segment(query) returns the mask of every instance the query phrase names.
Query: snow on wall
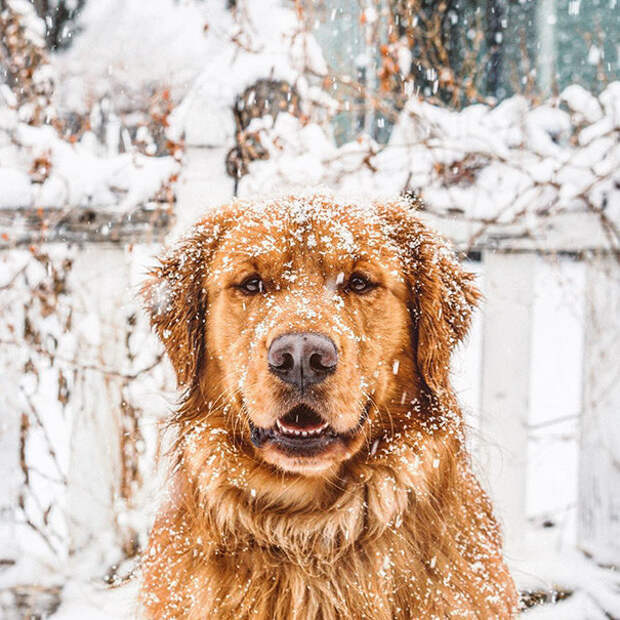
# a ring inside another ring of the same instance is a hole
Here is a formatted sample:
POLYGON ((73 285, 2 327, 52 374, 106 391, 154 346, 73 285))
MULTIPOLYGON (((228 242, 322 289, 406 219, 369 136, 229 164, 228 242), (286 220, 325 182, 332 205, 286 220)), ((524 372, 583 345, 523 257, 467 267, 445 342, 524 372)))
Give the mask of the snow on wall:
POLYGON ((153 199, 179 170, 179 164, 173 157, 151 157, 138 153, 126 153, 108 156, 106 147, 98 141, 93 133, 87 131, 78 142, 71 143, 61 138, 51 126, 34 127, 19 120, 17 112, 9 108, 0 109, 0 208, 87 206, 113 206, 124 211, 153 199), (43 173, 44 177, 41 182, 35 182, 33 175, 43 173))
POLYGON ((564 210, 605 210, 610 218, 620 221, 620 122, 619 117, 620 81, 609 85, 597 99, 577 85, 566 88, 558 100, 532 106, 523 96, 513 96, 492 109, 480 103, 456 112, 411 97, 400 116, 387 145, 383 148, 365 136, 337 148, 325 130, 314 124, 304 125, 297 119, 281 114, 273 124, 268 118, 254 126, 264 138, 262 142, 269 152, 270 159, 252 162, 249 175, 241 180, 239 193, 246 196, 318 183, 348 191, 378 195, 392 195, 407 190, 416 190, 431 211, 446 214, 463 214, 470 218, 507 223, 534 213, 557 213, 564 210))
MULTIPOLYGON (((0 207, 116 206, 125 211, 151 199, 176 179, 180 167, 174 157, 150 157, 133 149, 127 134, 118 137, 118 118, 111 114, 106 128, 97 127, 93 103, 109 97, 117 107, 131 114, 132 106, 144 106, 148 91, 161 90, 179 104, 165 122, 169 141, 202 146, 232 145, 235 129, 231 108, 236 96, 259 79, 280 79, 294 85, 302 95, 310 96, 317 89, 310 87, 303 73, 309 69, 318 76, 327 71, 318 45, 302 26, 295 11, 276 0, 248 4, 243 11, 231 11, 224 0, 201 4, 163 0, 149 3, 147 11, 143 2, 132 0, 128 2, 88 3, 78 22, 83 31, 68 51, 51 57, 45 67, 54 83, 52 102, 60 115, 90 115, 93 128, 69 140, 49 125, 34 127, 26 106, 19 107, 10 90, 4 88, 0 97, 0 207)), ((28 5, 16 3, 15 10, 40 26, 28 5)))

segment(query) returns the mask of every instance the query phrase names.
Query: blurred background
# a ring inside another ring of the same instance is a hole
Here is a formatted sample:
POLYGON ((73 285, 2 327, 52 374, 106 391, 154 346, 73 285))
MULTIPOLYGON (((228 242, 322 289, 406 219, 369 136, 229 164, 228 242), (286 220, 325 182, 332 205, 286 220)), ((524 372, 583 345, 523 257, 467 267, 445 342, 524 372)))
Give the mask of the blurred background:
POLYGON ((465 410, 475 469, 493 498, 506 534, 506 555, 522 593, 524 618, 620 619, 620 339, 620 8, 616 0, 157 0, 0 0, 0 618, 133 618, 134 571, 165 481, 167 437, 162 429, 176 402, 172 372, 140 309, 136 292, 153 258, 204 212, 231 199, 319 186, 365 196, 419 195, 425 203, 421 216, 451 239, 478 278, 486 298, 469 338, 454 360, 454 382, 465 410))

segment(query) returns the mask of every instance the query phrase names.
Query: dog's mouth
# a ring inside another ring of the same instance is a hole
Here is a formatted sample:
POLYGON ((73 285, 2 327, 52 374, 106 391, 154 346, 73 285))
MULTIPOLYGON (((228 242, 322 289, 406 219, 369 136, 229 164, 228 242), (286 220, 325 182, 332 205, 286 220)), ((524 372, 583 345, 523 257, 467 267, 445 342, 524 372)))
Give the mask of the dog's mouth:
POLYGON ((367 416, 367 407, 364 411, 356 427, 344 433, 337 432, 331 426, 318 412, 306 405, 302 404, 294 407, 285 414, 276 420, 272 427, 268 428, 257 427, 250 420, 251 442, 259 448, 268 442, 287 454, 297 456, 314 456, 326 450, 333 444, 337 442, 346 442, 354 436, 362 425, 367 416))

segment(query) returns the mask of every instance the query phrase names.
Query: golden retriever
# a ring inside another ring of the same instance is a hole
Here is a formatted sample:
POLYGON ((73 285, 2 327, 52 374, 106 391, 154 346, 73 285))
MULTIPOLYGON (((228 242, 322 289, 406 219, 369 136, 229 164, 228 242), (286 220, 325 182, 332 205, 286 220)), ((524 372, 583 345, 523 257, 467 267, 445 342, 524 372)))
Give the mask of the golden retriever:
POLYGON ((479 293, 446 244, 417 218, 409 201, 363 204, 320 194, 261 201, 239 201, 208 214, 154 271, 143 289, 152 323, 166 349, 184 394, 174 421, 177 433, 170 493, 155 522, 143 560, 141 607, 146 618, 289 619, 353 619, 510 618, 517 612, 517 593, 502 558, 500 533, 487 498, 472 473, 464 444, 462 416, 449 379, 450 352, 465 336, 479 293))

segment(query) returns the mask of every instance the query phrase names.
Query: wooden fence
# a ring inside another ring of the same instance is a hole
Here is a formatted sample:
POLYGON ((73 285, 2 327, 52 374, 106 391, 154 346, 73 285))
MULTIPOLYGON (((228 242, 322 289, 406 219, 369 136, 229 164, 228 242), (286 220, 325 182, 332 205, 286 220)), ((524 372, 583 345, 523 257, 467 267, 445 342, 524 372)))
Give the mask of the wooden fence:
MULTIPOLYGON (((0 444, 0 476, 4 490, 0 510, 0 539, 11 541, 0 560, 11 563, 24 553, 39 553, 35 538, 42 536, 65 567, 83 555, 97 553, 96 565, 108 567, 132 554, 144 537, 143 526, 156 503, 155 463, 161 451, 159 425, 173 405, 172 376, 135 302, 138 284, 171 223, 165 208, 149 208, 124 216, 98 211, 92 213, 0 214, 1 258, 16 257, 10 281, 0 282, 4 312, 11 304, 23 314, 12 317, 24 334, 43 327, 24 326, 39 299, 21 299, 32 283, 19 285, 17 277, 27 278, 33 250, 27 247, 41 240, 23 232, 32 228, 29 218, 46 230, 46 242, 38 245, 37 253, 53 253, 70 243, 71 274, 56 297, 64 299, 62 312, 71 314, 72 348, 63 353, 63 341, 50 350, 44 337, 25 339, 3 331, 0 340, 0 362, 5 379, 0 444), (63 387, 70 394, 46 408, 44 388, 25 386, 24 378, 34 364, 38 383, 48 381, 61 396, 63 387), (37 449, 47 454, 39 463, 31 461, 37 449), (29 477, 30 492, 24 494, 24 477, 29 477), (105 532, 109 539, 97 540, 98 532, 105 532), (14 288, 12 301, 6 296, 14 288)), ((509 548, 518 550, 527 525, 528 454, 531 441, 533 362, 537 273, 545 256, 556 255, 583 264, 584 286, 580 292, 582 334, 572 334, 573 341, 582 342, 581 381, 578 427, 578 546, 601 562, 620 566, 620 274, 617 249, 595 216, 572 214, 509 227, 423 216, 472 256, 482 277, 486 301, 464 357, 475 398, 469 398, 476 427, 475 458, 505 526, 509 548)), ((48 265, 42 283, 55 268, 48 265)), ((549 467, 567 468, 566 461, 549 467)))
MULTIPOLYGON (((491 493, 505 525, 509 547, 517 552, 523 537, 526 520, 527 457, 530 440, 535 304, 544 291, 535 291, 535 281, 542 257, 565 257, 583 264, 585 282, 577 300, 581 317, 580 335, 582 359, 575 360, 580 367, 581 391, 578 405, 577 506, 577 545, 602 563, 618 566, 620 562, 620 264, 617 240, 600 219, 593 214, 575 213, 552 217, 543 217, 509 226, 428 217, 429 223, 441 231, 463 250, 479 252, 485 283, 485 303, 483 309, 480 378, 479 428, 484 440, 480 450, 488 452, 484 460, 491 493)), ((557 384, 548 384, 548 390, 571 389, 561 385, 562 378, 547 372, 557 384)), ((562 342, 549 343, 561 349, 562 342)), ((567 464, 561 461, 556 467, 565 468, 567 464)))

